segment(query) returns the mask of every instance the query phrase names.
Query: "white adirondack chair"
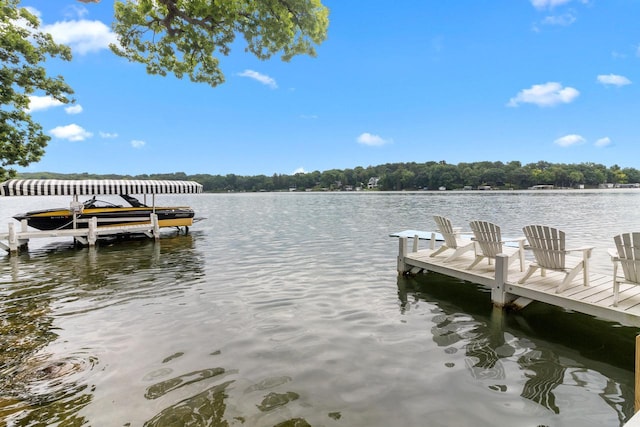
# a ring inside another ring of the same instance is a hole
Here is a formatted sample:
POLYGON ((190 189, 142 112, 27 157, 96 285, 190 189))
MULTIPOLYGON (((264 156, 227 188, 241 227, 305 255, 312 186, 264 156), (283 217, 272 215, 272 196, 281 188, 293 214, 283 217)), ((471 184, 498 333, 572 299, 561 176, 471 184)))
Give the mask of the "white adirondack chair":
POLYGON ((449 249, 454 251, 454 253, 444 260, 445 263, 453 260, 468 251, 475 249, 474 242, 470 239, 460 237, 459 233, 459 229, 454 229, 451 222, 448 218, 437 215, 433 217, 436 223, 438 232, 443 236, 444 242, 441 246, 430 255, 432 258, 449 249))
POLYGON ((518 283, 523 284, 539 267, 541 270, 541 275, 545 276, 545 270, 549 270, 562 272, 566 274, 564 279, 557 288, 556 293, 564 291, 581 270, 583 273, 583 285, 588 287, 589 281, 589 260, 593 247, 581 247, 569 249, 565 248, 565 232, 552 227, 537 225, 531 225, 523 228, 523 232, 534 255, 536 262, 531 264, 525 276, 520 279, 518 283), (582 252, 582 259, 575 265, 569 267, 566 263, 566 254, 572 252, 582 252))
POLYGON ((636 285, 640 285, 640 233, 636 232, 634 233, 627 233, 618 235, 614 237, 616 248, 608 250, 614 265, 613 274, 613 287, 614 299, 613 306, 617 306, 619 299, 619 287, 620 283, 626 283, 636 285), (622 267, 623 276, 618 278, 618 264, 622 267))
POLYGON ((501 230, 499 226, 493 223, 485 221, 476 220, 469 223, 470 227, 474 234, 474 240, 476 244, 476 257, 472 264, 467 269, 471 269, 477 265, 482 259, 487 258, 490 265, 492 259, 495 259, 498 254, 503 254, 508 256, 508 265, 517 259, 520 259, 520 271, 524 270, 524 237, 515 239, 503 240, 501 234, 501 230), (519 247, 511 247, 503 245, 508 242, 517 242, 519 247))

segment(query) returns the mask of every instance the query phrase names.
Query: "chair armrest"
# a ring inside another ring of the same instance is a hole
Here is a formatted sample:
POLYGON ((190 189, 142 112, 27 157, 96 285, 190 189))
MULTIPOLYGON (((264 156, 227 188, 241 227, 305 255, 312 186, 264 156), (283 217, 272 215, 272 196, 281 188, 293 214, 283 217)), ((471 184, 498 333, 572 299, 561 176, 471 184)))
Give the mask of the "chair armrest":
POLYGON ((569 249, 565 249, 565 253, 572 252, 576 252, 580 251, 583 252, 583 256, 590 257, 591 253, 594 248, 595 247, 589 246, 584 246, 582 247, 573 248, 569 249))
POLYGON ((619 255, 616 249, 614 248, 609 248, 607 251, 613 261, 618 261, 619 259, 619 255))
MULTIPOLYGON (((504 239, 499 243, 504 245, 508 243, 518 243, 517 247, 521 250, 526 250, 525 246, 526 238, 524 237, 519 237, 517 238, 512 238, 504 239)), ((511 245, 505 245, 508 246, 513 246, 511 245)))

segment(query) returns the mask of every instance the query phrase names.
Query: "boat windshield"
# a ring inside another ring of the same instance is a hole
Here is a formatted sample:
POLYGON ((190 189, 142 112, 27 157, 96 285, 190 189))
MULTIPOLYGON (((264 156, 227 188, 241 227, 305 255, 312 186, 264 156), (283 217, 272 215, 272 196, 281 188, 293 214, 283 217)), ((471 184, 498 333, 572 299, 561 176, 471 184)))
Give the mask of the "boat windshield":
POLYGON ((113 203, 106 201, 101 200, 97 200, 95 196, 93 198, 88 200, 83 203, 85 209, 90 208, 92 208, 116 207, 117 208, 122 207, 121 205, 117 205, 113 203))

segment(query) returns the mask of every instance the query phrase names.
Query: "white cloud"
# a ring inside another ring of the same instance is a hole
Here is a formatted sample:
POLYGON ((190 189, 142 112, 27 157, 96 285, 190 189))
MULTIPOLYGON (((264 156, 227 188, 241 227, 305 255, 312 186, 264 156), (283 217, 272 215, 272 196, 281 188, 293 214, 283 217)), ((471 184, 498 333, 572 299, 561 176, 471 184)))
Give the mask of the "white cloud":
POLYGON ((98 135, 102 138, 109 139, 117 138, 118 136, 118 134, 116 133, 112 133, 100 131, 98 135))
POLYGON ((77 104, 78 105, 74 105, 66 107, 65 108, 65 112, 70 115, 77 114, 81 113, 83 111, 83 107, 81 105, 77 104))
MULTIPOLYGON (((573 0, 530 0, 532 5, 537 9, 541 9, 552 8, 568 3, 573 0)), ((585 3, 585 1, 584 0, 581 2, 585 3)))
POLYGON ((357 142, 364 145, 373 146, 381 146, 392 142, 392 140, 386 140, 377 135, 375 135, 365 132, 357 137, 357 142))
POLYGON ((576 21, 576 17, 571 13, 564 13, 566 14, 545 17, 541 22, 544 25, 549 25, 568 26, 572 24, 576 21))
POLYGON ((61 139, 66 139, 70 141, 82 141, 93 136, 92 133, 87 131, 81 127, 75 124, 71 124, 64 126, 59 126, 49 131, 54 136, 61 139))
POLYGON ((298 174, 305 174, 306 172, 304 168, 302 167, 301 167, 297 168, 297 169, 293 171, 293 175, 298 174))
POLYGON ((544 107, 553 106, 562 103, 569 103, 579 96, 579 91, 571 87, 563 87, 560 83, 554 82, 549 82, 544 84, 534 85, 528 89, 524 89, 517 94, 516 97, 510 99, 507 106, 511 107, 515 107, 523 103, 529 103, 544 107))
POLYGON ((65 8, 64 15, 67 17, 73 18, 77 17, 81 17, 80 18, 89 14, 89 10, 86 7, 78 5, 69 5, 65 8))
POLYGON ((42 111, 51 108, 60 106, 64 104, 50 96, 29 96, 29 108, 25 111, 29 112, 42 111))
POLYGON ((621 86, 628 85, 632 83, 628 78, 620 75, 609 74, 607 75, 597 75, 597 81, 602 84, 607 85, 612 85, 620 87, 621 86))
POLYGON ((268 76, 252 70, 248 69, 237 75, 243 77, 247 77, 255 80, 274 89, 278 87, 276 80, 268 76))
POLYGON ((312 120, 318 119, 319 117, 318 115, 310 114, 303 114, 299 116, 301 119, 312 120))
POLYGON ((50 33, 55 41, 62 44, 69 45, 74 53, 85 54, 91 52, 95 52, 103 49, 107 49, 110 43, 117 43, 116 37, 109 27, 100 21, 78 20, 70 20, 42 26, 42 31, 50 33))
POLYGON ((145 146, 146 144, 146 142, 141 140, 132 140, 131 142, 131 146, 134 148, 141 148, 145 146))
POLYGON ((554 143, 562 147, 567 147, 584 143, 586 141, 582 136, 575 134, 571 134, 564 136, 555 140, 554 143))
POLYGON ((612 142, 610 138, 608 137, 604 137, 599 139, 593 144, 597 147, 604 147, 610 145, 611 145, 612 142))

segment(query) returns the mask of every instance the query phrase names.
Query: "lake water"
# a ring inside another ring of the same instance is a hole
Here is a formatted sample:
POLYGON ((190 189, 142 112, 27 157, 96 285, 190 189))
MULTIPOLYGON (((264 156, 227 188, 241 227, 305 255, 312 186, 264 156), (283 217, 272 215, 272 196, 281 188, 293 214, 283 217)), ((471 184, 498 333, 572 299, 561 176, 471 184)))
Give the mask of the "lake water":
MULTIPOLYGON (((536 303, 515 314, 493 309, 487 289, 435 274, 399 278, 396 271, 397 241, 388 234, 406 229, 433 230, 432 214, 442 214, 467 230, 470 219, 486 219, 500 224, 505 236, 520 236, 522 226, 539 222, 566 230, 570 245, 594 244, 593 271, 612 272, 606 251, 616 233, 640 230, 640 190, 530 192, 304 193, 214 194, 157 197, 160 203, 191 205, 200 219, 186 235, 165 236, 157 243, 145 239, 76 250, 65 240, 31 240, 29 251, 16 256, 0 255, 0 425, 13 426, 305 426, 621 426, 633 414, 634 329, 536 303)), ((0 199, 0 225, 9 223, 13 214, 38 208, 68 206, 66 197, 0 199)))

